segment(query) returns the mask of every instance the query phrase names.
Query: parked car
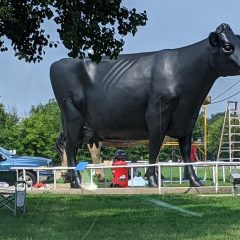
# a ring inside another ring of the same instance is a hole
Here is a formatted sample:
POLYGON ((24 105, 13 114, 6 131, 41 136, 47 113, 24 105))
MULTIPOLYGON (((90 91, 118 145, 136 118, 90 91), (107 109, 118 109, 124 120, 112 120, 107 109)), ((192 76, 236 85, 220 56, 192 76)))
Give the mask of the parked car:
MULTIPOLYGON (((10 170, 11 167, 33 167, 33 168, 37 167, 41 167, 50 166, 53 160, 45 158, 41 157, 25 156, 20 156, 16 155, 9 151, 1 147, 0 148, 0 170, 6 171, 10 170)), ((37 173, 34 171, 30 169, 31 170, 26 170, 26 177, 27 185, 30 186, 34 185, 37 181, 37 173)), ((51 177, 52 175, 53 174, 49 171, 42 171, 41 170, 40 175, 41 176, 51 177)), ((23 172, 19 170, 19 179, 22 180, 23 178, 23 172)))

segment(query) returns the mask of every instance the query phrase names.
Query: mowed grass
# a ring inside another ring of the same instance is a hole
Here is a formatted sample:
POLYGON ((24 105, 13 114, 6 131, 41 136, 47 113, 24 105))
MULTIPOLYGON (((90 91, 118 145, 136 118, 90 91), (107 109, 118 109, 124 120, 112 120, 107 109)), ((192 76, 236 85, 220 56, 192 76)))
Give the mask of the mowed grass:
POLYGON ((0 209, 0 239, 16 239, 20 240, 29 239, 52 239, 56 240, 65 239, 114 239, 137 239, 135 240, 177 239, 240 239, 240 200, 237 196, 221 197, 203 197, 195 195, 172 195, 150 196, 93 196, 71 195, 55 195, 47 194, 27 195, 27 211, 26 215, 17 214, 16 218, 8 209, 0 209), (161 207, 153 204, 148 201, 154 199, 178 207, 174 210, 166 207, 161 207), (203 217, 197 217, 178 211, 180 208, 195 213, 201 213, 203 217))

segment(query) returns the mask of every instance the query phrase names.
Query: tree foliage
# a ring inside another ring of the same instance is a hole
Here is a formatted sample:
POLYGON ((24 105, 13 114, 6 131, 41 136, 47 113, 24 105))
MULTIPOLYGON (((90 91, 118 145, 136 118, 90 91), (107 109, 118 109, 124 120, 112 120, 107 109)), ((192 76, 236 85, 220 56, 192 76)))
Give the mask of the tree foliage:
POLYGON ((219 113, 217 114, 212 116, 211 120, 209 121, 208 134, 208 150, 215 158, 216 159, 218 151, 219 144, 220 142, 221 132, 223 125, 224 117, 224 113, 219 113))
POLYGON ((196 140, 201 139, 203 142, 204 134, 204 117, 203 112, 201 112, 198 117, 193 131, 193 141, 198 141, 196 140))
POLYGON ((19 121, 19 118, 16 111, 14 110, 10 112, 7 112, 5 109, 4 105, 1 103, 0 104, 0 146, 4 146, 6 148, 10 149, 14 149, 16 141, 17 136, 18 138, 17 125, 19 121))
POLYGON ((88 57, 94 61, 99 62, 103 54, 111 58, 116 58, 123 48, 124 42, 123 37, 130 33, 135 36, 138 26, 145 26, 147 19, 146 12, 138 13, 135 8, 131 9, 124 7, 121 0, 75 0, 71 1, 61 0, 47 0, 43 1, 37 0, 23 0, 19 1, 13 0, 0 0, 0 50, 3 51, 9 50, 4 43, 4 37, 10 39, 16 56, 20 59, 24 59, 28 62, 32 62, 41 61, 45 52, 44 50, 46 46, 51 47, 57 47, 58 43, 51 40, 50 35, 46 32, 44 23, 51 19, 57 26, 57 30, 59 37, 63 44, 69 51, 69 56, 76 58, 77 57, 84 58, 86 50, 92 49, 92 53, 88 52, 88 57))
POLYGON ((28 117, 22 120, 19 126, 19 138, 21 143, 18 149, 18 154, 25 154, 30 155, 47 157, 51 158, 57 162, 57 155, 55 147, 55 143, 61 128, 60 121, 60 117, 59 109, 55 101, 51 101, 45 105, 41 104, 37 106, 33 106, 28 117))

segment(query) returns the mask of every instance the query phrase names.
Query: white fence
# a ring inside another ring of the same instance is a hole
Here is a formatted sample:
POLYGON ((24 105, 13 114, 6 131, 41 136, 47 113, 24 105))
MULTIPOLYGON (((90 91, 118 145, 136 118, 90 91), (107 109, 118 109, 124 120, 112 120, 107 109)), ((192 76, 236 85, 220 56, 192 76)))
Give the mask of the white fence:
MULTIPOLYGON (((163 186, 162 187, 163 180, 161 179, 162 167, 170 167, 170 169, 178 167, 179 169, 179 183, 182 184, 182 173, 181 168, 187 165, 192 165, 197 168, 198 167, 212 167, 213 175, 213 181, 215 185, 215 190, 217 194, 219 187, 219 168, 222 167, 223 169, 223 181, 225 181, 225 166, 237 168, 240 164, 240 162, 214 162, 206 162, 184 163, 182 162, 178 163, 160 162, 155 164, 141 163, 128 163, 127 165, 119 166, 114 166, 102 164, 87 164, 86 170, 90 170, 91 174, 90 175, 90 183, 93 184, 93 171, 97 169, 102 169, 125 168, 130 168, 130 175, 132 180, 134 168, 144 168, 145 170, 149 167, 155 167, 158 171, 158 183, 159 181, 158 187, 159 193, 161 195, 163 186)), ((54 176, 54 189, 56 189, 56 172, 58 171, 76 169, 75 167, 40 167, 36 168, 24 167, 12 167, 11 170, 23 171, 24 180, 26 177, 26 170, 32 170, 37 172, 37 180, 39 183, 39 172, 44 171, 52 171, 54 176)), ((132 187, 134 186, 129 186, 132 187)))

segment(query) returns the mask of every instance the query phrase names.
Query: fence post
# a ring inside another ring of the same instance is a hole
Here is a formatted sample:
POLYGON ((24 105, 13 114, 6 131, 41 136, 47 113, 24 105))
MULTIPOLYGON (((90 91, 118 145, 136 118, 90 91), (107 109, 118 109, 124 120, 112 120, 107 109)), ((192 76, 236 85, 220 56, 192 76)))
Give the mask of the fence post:
POLYGON ((162 194, 162 187, 161 172, 161 167, 162 166, 158 165, 158 186, 159 194, 162 194))
POLYGON ((213 183, 216 183, 215 178, 216 180, 216 178, 215 174, 216 176, 215 171, 215 166, 213 164, 212 169, 213 179, 213 183))
POLYGON ((23 169, 23 180, 26 181, 26 171, 27 170, 23 169))
POLYGON ((170 166, 170 184, 172 184, 172 166, 170 166))
POLYGON ((182 169, 180 165, 179 168, 179 184, 182 184, 182 169))
POLYGON ((90 172, 90 183, 92 187, 93 181, 93 169, 91 167, 90 172))
POLYGON ((222 166, 223 175, 222 173, 223 177, 223 182, 226 182, 225 170, 225 166, 222 166))
POLYGON ((131 187, 133 187, 133 167, 131 165, 130 170, 131 183, 131 187))
POLYGON ((216 162, 216 166, 215 169, 216 167, 215 172, 215 189, 217 194, 218 192, 218 165, 216 162))
POLYGON ((39 183, 40 182, 39 171, 37 169, 37 183, 39 183))
POLYGON ((56 170, 53 171, 54 175, 54 189, 56 189, 56 170))

